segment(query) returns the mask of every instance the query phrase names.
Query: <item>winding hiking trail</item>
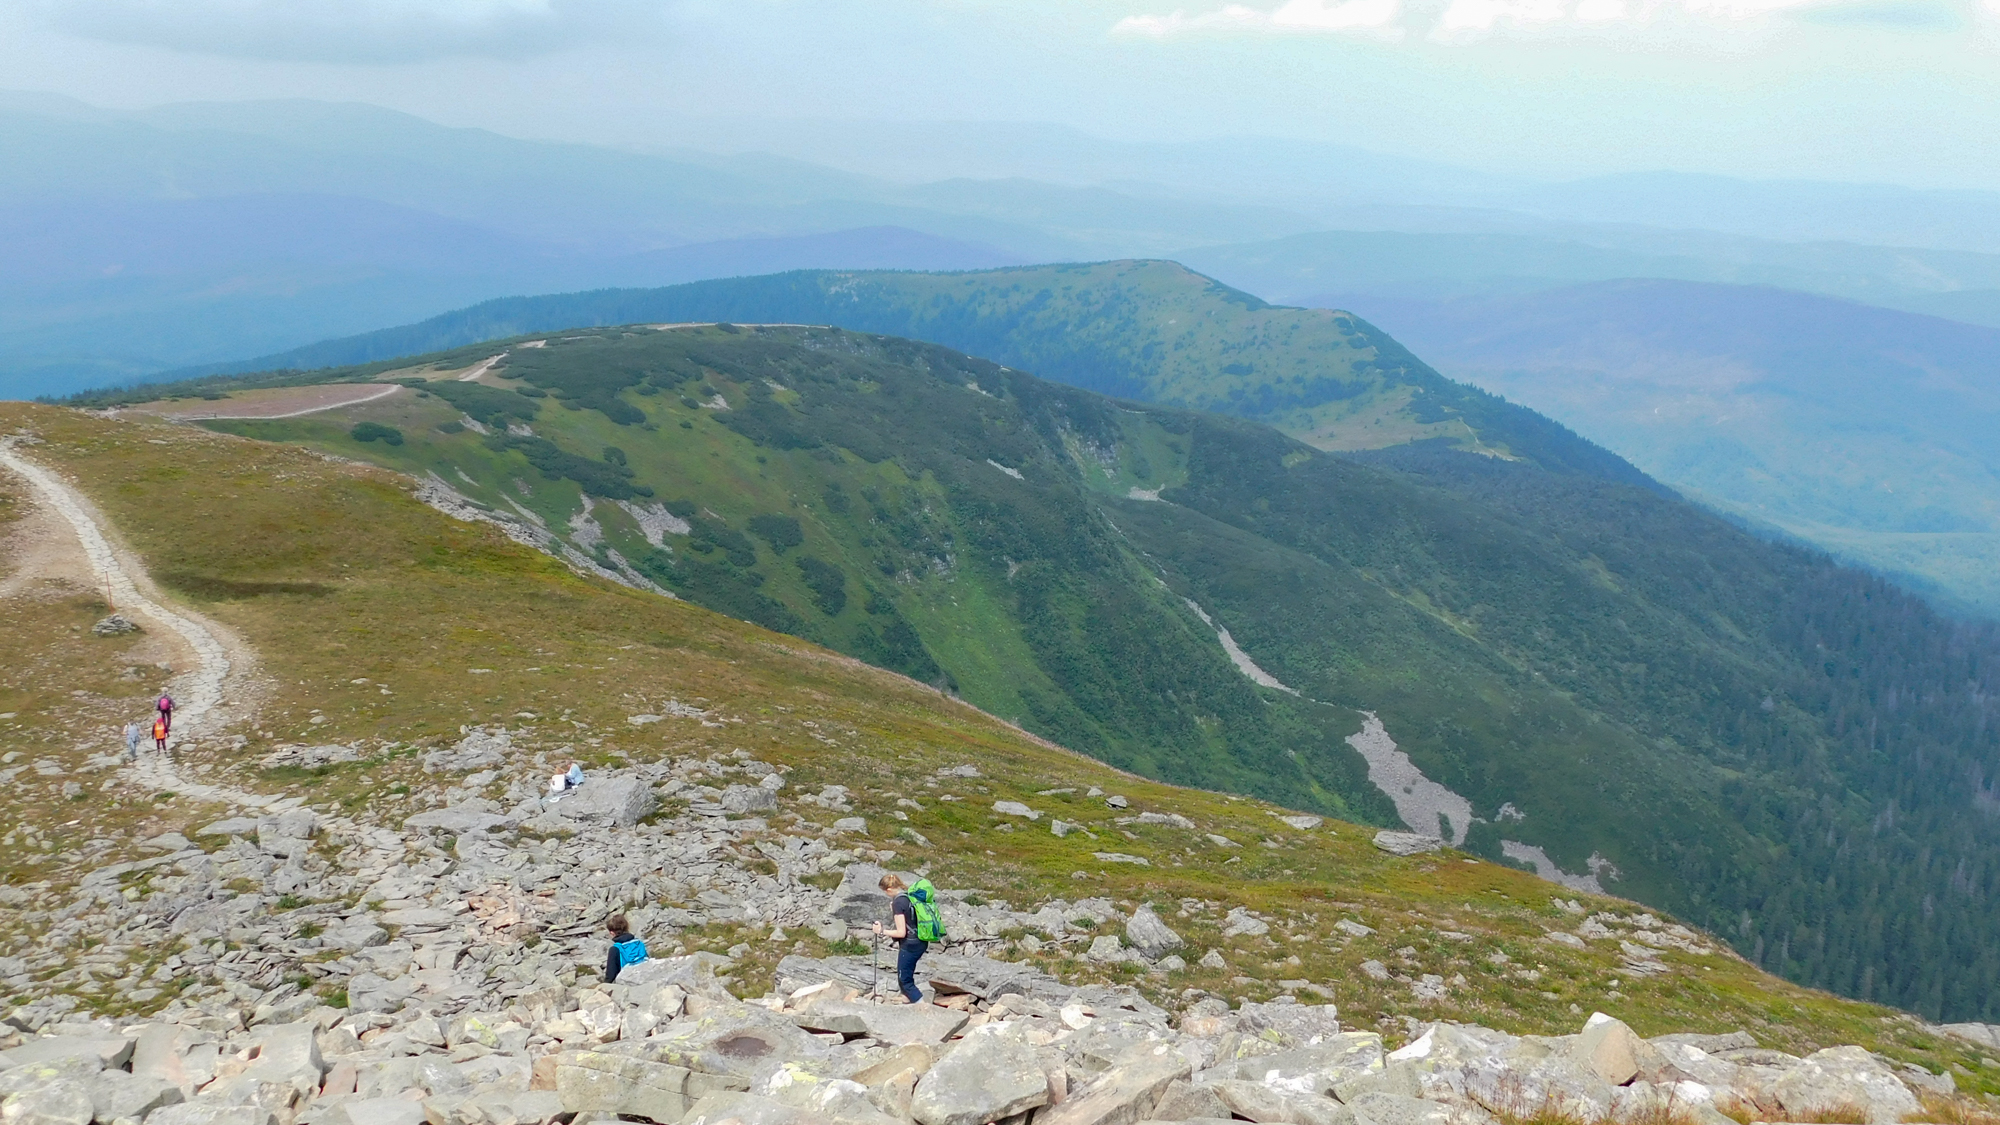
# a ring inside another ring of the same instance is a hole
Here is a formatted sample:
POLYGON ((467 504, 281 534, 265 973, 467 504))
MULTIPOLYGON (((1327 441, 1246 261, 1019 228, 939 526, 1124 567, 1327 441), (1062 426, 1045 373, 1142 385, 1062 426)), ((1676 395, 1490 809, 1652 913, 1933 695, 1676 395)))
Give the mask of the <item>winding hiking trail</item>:
MULTIPOLYGON (((178 636, 194 654, 196 666, 177 678, 180 696, 175 713, 175 742, 193 733, 220 733, 223 719, 216 713, 223 701, 223 688, 233 668, 227 650, 214 627, 193 613, 171 609, 148 597, 141 587, 151 585, 137 560, 121 556, 101 529, 89 502, 55 472, 21 455, 16 437, 0 438, 0 464, 27 482, 39 498, 67 520, 87 558, 96 584, 114 610, 127 615, 144 617, 178 636)), ((150 787, 195 798, 257 808, 268 808, 302 801, 195 781, 179 772, 171 755, 142 750, 131 770, 134 777, 150 787)))

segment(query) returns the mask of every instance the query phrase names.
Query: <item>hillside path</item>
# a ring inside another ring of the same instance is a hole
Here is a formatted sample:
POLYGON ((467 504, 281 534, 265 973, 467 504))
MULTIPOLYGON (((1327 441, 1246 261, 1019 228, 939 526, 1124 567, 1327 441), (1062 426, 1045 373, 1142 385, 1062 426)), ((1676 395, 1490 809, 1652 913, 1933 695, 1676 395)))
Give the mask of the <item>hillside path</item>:
MULTIPOLYGON (((196 667, 179 678, 175 725, 176 742, 186 734, 219 732, 222 720, 216 715, 231 668, 228 652, 216 629, 194 613, 166 608, 143 592, 142 586, 151 586, 138 560, 125 557, 111 545, 86 499, 55 472, 23 456, 14 437, 0 438, 0 464, 27 482, 40 499, 62 516, 72 528, 90 565, 94 581, 114 610, 126 615, 143 617, 176 634, 194 654, 196 667)), ((170 755, 144 750, 143 745, 134 774, 148 786, 196 798, 261 808, 281 803, 284 798, 198 782, 179 774, 170 755)))

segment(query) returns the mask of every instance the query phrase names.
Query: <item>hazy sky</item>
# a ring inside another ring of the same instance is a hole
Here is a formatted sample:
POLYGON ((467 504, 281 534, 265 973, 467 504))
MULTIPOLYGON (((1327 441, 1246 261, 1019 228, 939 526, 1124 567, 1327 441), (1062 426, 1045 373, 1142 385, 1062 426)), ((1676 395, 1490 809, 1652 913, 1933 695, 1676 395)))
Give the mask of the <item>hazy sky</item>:
POLYGON ((1510 172, 1556 177, 1653 168, 2000 189, 2000 0, 1016 0, 0 0, 0 88, 55 91, 107 106, 140 106, 179 100, 304 97, 373 102, 440 120, 521 135, 630 143, 671 143, 686 116, 1057 122, 1119 139, 1166 139, 1249 133, 1322 139, 1510 172))

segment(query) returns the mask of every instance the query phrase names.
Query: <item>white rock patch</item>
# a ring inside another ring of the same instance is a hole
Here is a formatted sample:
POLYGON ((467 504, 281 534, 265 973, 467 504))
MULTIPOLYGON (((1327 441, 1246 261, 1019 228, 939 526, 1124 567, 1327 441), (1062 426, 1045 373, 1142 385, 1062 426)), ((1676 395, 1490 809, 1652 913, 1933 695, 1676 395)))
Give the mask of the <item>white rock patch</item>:
POLYGON ((1470 801, 1426 777, 1404 752, 1400 751, 1375 712, 1364 711, 1364 729, 1345 740, 1367 760, 1370 781, 1392 801, 1401 819, 1415 831, 1446 838, 1455 846, 1463 843, 1473 817, 1470 801), (1440 818, 1449 819, 1449 833, 1444 830, 1440 818))

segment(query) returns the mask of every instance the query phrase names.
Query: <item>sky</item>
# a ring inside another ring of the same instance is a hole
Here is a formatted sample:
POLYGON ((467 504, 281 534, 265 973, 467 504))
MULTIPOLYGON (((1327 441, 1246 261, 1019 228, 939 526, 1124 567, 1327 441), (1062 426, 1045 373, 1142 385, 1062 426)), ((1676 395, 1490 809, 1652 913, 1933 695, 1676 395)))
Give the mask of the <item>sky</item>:
POLYGON ((2000 0, 761 0, 0 0, 0 89, 57 92, 107 107, 136 108, 177 101, 304 97, 369 103, 518 136, 655 147, 716 136, 715 122, 775 120, 1047 122, 1118 140, 1183 140, 1240 134, 1319 140, 1547 180, 1653 169, 2000 190, 2000 0))

